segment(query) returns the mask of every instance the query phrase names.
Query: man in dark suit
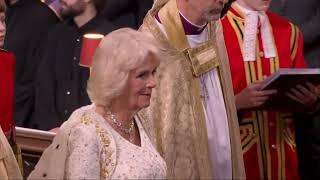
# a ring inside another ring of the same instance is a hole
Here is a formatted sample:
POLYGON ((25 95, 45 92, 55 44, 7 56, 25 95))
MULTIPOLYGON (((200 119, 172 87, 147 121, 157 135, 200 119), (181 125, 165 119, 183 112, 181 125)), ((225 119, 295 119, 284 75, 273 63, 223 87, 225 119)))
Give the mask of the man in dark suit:
MULTIPOLYGON (((297 25, 298 25, 302 32, 303 33, 305 57, 309 67, 316 67, 320 68, 320 0, 307 0, 303 1, 299 0, 273 0, 270 7, 272 11, 287 18, 297 25)), ((296 141, 298 150, 299 166, 299 174, 301 179, 320 179, 320 112, 318 111, 304 115, 303 117, 298 117, 296 123, 296 141)))

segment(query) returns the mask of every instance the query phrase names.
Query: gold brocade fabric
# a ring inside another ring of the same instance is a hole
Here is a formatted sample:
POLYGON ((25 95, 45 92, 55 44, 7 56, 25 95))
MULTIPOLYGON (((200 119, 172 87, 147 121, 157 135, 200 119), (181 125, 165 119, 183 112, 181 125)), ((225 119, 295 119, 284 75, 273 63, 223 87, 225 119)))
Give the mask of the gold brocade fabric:
POLYGON ((0 129, 0 179, 13 179, 22 180, 22 176, 18 165, 14 155, 8 142, 1 128, 0 129))
MULTIPOLYGON (((164 158, 167 164, 167 172, 168 178, 197 179, 204 179, 212 177, 209 156, 206 123, 200 92, 200 80, 195 76, 191 61, 188 57, 182 50, 178 50, 166 37, 161 31, 155 21, 154 15, 159 11, 159 7, 155 6, 147 15, 142 26, 140 28, 141 32, 151 33, 158 42, 165 54, 158 69, 158 79, 157 86, 153 92, 150 107, 139 113, 145 121, 144 126, 149 130, 150 134, 160 153, 164 158)), ((239 130, 232 85, 230 74, 228 61, 220 22, 214 23, 213 24, 211 40, 214 41, 217 64, 213 67, 218 69, 226 106, 228 118, 229 130, 233 167, 233 179, 245 178, 245 174, 241 149, 239 130)))

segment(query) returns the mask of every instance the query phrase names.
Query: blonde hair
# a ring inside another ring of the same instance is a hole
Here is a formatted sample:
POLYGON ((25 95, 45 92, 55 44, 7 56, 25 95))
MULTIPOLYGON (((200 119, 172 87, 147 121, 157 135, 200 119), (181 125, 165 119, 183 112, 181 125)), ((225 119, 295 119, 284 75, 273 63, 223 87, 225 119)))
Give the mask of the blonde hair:
POLYGON ((145 62, 148 56, 152 55, 159 60, 160 54, 160 49, 158 49, 156 42, 151 35, 144 34, 135 30, 128 28, 124 28, 112 32, 103 38, 96 51, 93 60, 91 72, 88 82, 87 92, 91 101, 97 105, 99 105, 107 107, 111 105, 112 99, 121 94, 125 85, 126 85, 130 71, 133 70, 145 62))

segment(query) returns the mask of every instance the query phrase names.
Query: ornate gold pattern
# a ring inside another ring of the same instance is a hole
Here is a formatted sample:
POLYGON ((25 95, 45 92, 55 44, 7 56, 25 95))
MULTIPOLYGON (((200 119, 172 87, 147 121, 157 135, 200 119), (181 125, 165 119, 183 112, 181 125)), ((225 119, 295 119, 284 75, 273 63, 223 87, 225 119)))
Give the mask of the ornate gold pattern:
MULTIPOLYGON (((258 80, 263 80, 263 76, 262 67, 261 57, 259 55, 255 56, 257 57, 257 62, 256 60, 257 66, 257 70, 258 80)), ((259 43, 257 43, 257 53, 260 52, 259 43)))
POLYGON ((293 124, 293 119, 292 114, 288 113, 282 113, 280 117, 281 121, 283 122, 283 126, 284 128, 282 130, 284 141, 285 142, 286 142, 293 152, 294 151, 296 150, 295 133, 292 126, 289 126, 293 124))
POLYGON ((290 146, 292 151, 295 151, 296 149, 295 136, 293 132, 292 132, 290 128, 286 128, 283 130, 284 138, 285 142, 290 146))
POLYGON ((205 43, 195 48, 189 48, 185 50, 185 52, 189 60, 190 60, 194 75, 197 77, 213 69, 218 67, 219 65, 218 59, 216 51, 217 48, 216 47, 215 48, 213 43, 205 43))
POLYGON ((82 123, 89 126, 89 125, 93 125, 95 127, 95 131, 98 136, 99 136, 102 143, 103 144, 101 152, 100 168, 100 177, 103 179, 109 179, 110 177, 110 173, 108 170, 110 165, 113 166, 115 166, 115 164, 116 163, 112 162, 111 157, 113 152, 109 150, 107 150, 110 144, 110 138, 108 133, 106 129, 100 127, 99 123, 88 115, 86 114, 84 114, 81 118, 81 123, 82 123))
POLYGON ((264 142, 265 149, 266 155, 265 154, 267 161, 266 160, 267 171, 267 176, 270 180, 271 178, 271 157, 270 146, 269 135, 270 127, 269 129, 268 113, 265 111, 260 111, 258 112, 261 116, 258 118, 262 121, 261 123, 263 127, 264 131, 264 133, 263 131, 265 141, 264 142))
MULTIPOLYGON (((160 9, 152 9, 147 15, 140 30, 153 35, 166 53, 167 58, 163 59, 158 70, 159 77, 157 87, 153 92, 150 107, 140 112, 143 119, 149 127, 154 141, 158 145, 158 150, 167 162, 168 170, 167 172, 168 178, 180 178, 189 179, 210 178, 212 174, 208 157, 208 142, 206 124, 200 93, 200 80, 194 76, 191 65, 183 52, 184 48, 178 48, 172 44, 173 40, 169 42, 167 37, 163 34, 155 22, 154 15, 160 9)), ((219 43, 216 50, 219 64, 218 71, 221 78, 221 82, 227 110, 228 118, 230 140, 232 145, 233 177, 245 177, 239 134, 239 130, 235 106, 227 54, 225 49, 221 23, 211 29, 212 40, 215 44, 219 43), (219 36, 215 37, 217 31, 219 36)), ((177 33, 173 38, 180 38, 177 33)), ((166 33, 170 33, 170 29, 166 29, 166 33)), ((163 24, 163 19, 160 18, 163 24)))
POLYGON ((257 144, 257 135, 258 134, 254 133, 254 123, 246 125, 241 125, 240 128, 240 133, 241 141, 243 152, 244 153, 246 153, 256 142, 257 144))
POLYGON ((188 48, 188 41, 185 35, 184 31, 180 17, 178 13, 175 13, 179 11, 178 10, 177 5, 175 0, 172 0, 168 1, 164 6, 164 7, 160 9, 158 14, 163 26, 165 27, 167 36, 170 41, 169 43, 179 50, 182 51, 188 48))
POLYGON ((298 27, 291 23, 290 22, 291 27, 291 31, 290 44, 291 56, 291 60, 294 60, 296 56, 298 48, 298 46, 299 32, 300 32, 298 27))

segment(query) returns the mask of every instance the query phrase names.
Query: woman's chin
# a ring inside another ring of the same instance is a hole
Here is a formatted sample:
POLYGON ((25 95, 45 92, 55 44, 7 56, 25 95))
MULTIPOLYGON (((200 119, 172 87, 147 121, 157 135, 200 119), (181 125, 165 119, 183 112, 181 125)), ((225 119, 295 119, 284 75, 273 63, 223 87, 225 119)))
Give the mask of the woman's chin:
POLYGON ((139 110, 144 109, 142 108, 147 108, 150 104, 150 100, 143 102, 139 104, 139 110))

